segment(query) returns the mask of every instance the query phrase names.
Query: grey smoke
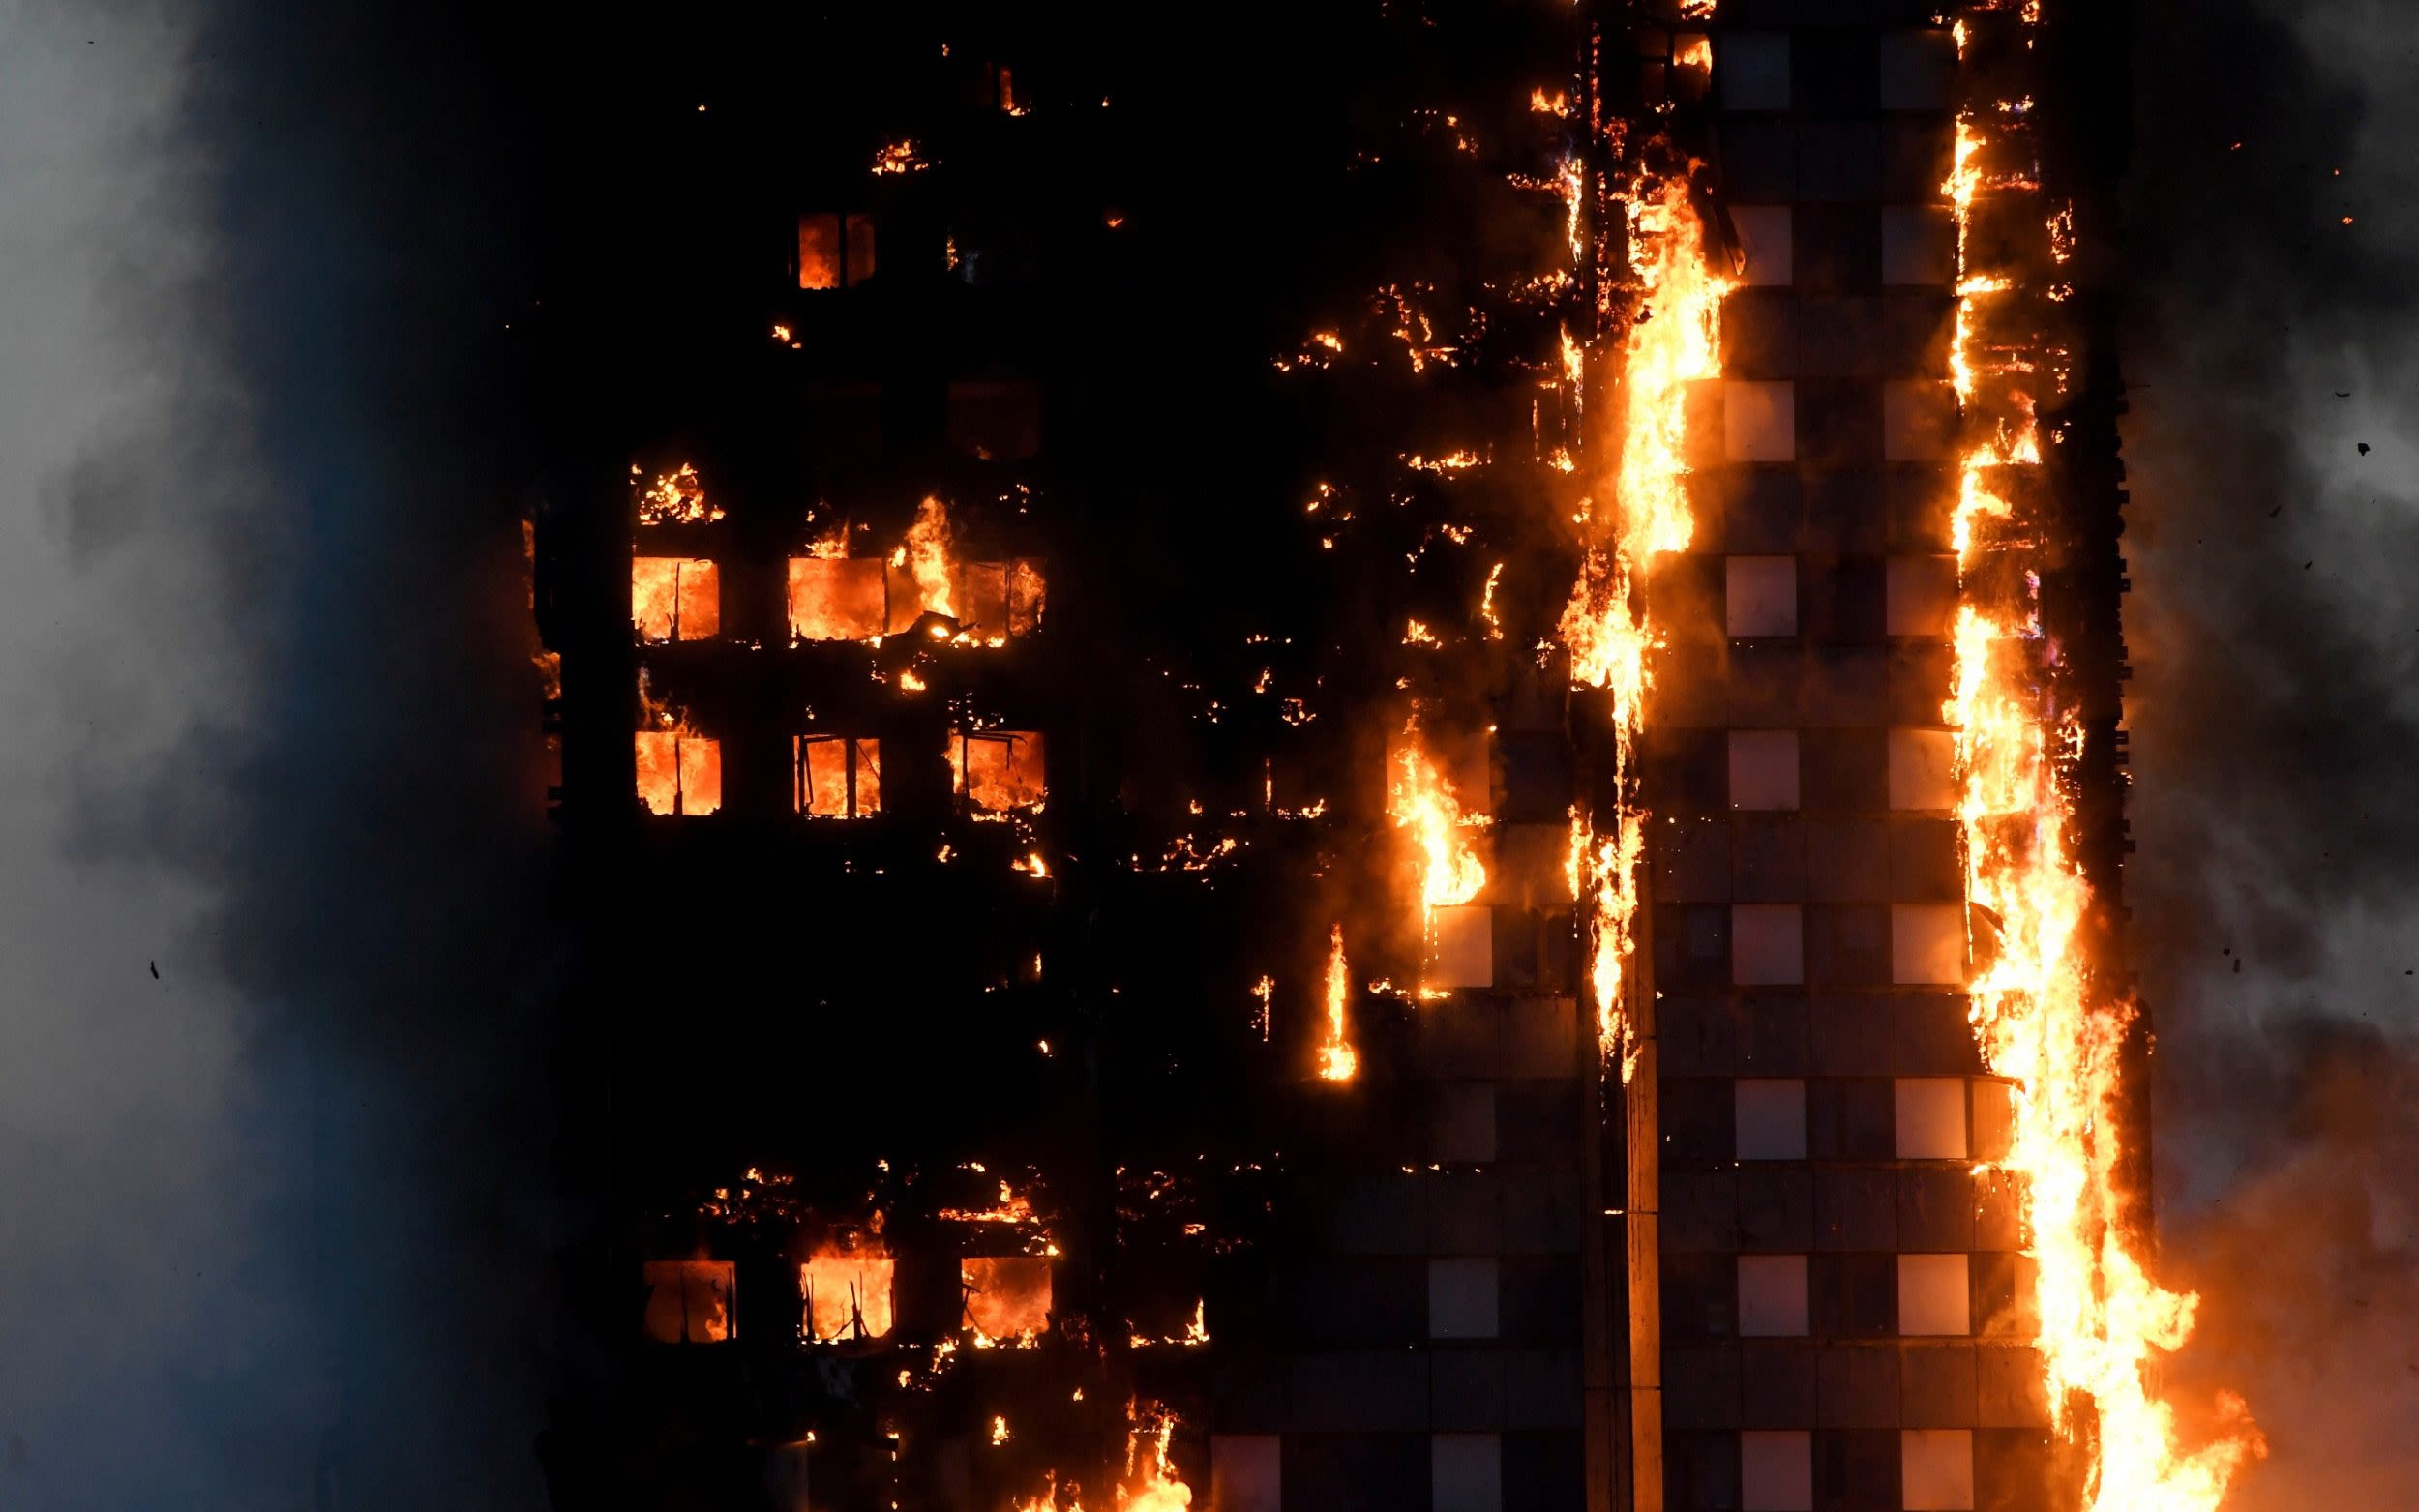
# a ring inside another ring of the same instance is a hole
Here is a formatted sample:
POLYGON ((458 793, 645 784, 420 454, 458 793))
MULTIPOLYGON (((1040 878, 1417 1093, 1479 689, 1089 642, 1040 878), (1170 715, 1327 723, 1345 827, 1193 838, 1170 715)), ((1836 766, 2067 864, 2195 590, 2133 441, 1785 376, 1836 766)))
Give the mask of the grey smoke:
POLYGON ((2133 655, 2135 958, 2159 1023, 2156 1085, 2160 1195, 2167 1271, 2205 1291, 2201 1338, 2168 1373, 2188 1400, 2224 1385, 2243 1392, 2267 1431, 2273 1454, 2230 1504, 2241 1512, 2403 1503, 2419 1481, 2419 271, 2407 253, 2419 229, 2419 14, 2371 0, 2144 0, 2137 10, 2138 104, 2130 239, 2137 276, 2126 365, 2136 389, 2126 444, 2133 486, 2129 631, 2133 655))
POLYGON ((496 396, 459 383, 502 319, 509 246, 484 261, 466 255, 489 178, 469 149, 487 115, 432 39, 349 14, 0 2, 0 1504, 32 1508, 529 1507, 543 1503, 531 1445, 551 1318, 543 1293, 545 1066, 536 1056, 549 950, 514 518, 525 487, 464 418, 496 396))

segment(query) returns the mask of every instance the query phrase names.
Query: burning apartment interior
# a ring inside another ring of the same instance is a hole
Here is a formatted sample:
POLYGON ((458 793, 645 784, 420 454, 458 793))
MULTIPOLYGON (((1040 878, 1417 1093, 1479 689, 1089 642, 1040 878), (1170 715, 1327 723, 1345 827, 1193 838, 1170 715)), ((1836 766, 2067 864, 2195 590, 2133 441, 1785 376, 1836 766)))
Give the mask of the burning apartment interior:
POLYGON ((577 248, 553 494, 531 538, 563 842, 587 878, 576 1158, 603 1214, 568 1263, 583 1328, 543 1451, 559 1508, 1007 1509, 2214 1509, 2258 1439, 2236 1408, 2178 1417, 2149 1387, 2193 1308, 2151 1279, 2134 1093, 2142 1041, 2117 950, 2123 839, 2116 381, 2105 342, 2109 148, 2086 56, 2107 21, 2080 5, 1679 0, 1512 10, 1439 5, 1295 18, 1274 53, 1213 22, 1195 49, 976 10, 664 36, 599 159, 683 192, 666 226, 577 248))

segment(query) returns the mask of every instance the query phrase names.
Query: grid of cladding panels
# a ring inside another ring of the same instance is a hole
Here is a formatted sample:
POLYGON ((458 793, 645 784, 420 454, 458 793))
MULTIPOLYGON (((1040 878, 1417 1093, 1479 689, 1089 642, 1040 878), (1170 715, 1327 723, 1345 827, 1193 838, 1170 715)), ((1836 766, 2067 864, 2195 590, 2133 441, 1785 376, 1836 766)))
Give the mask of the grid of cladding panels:
POLYGON ((1955 230, 1941 197, 1953 148, 1954 39, 1935 25, 1874 25, 1874 5, 1725 5, 1716 46, 1720 176, 1747 266, 1723 311, 1723 381, 1701 403, 1697 541, 1657 582, 1658 612, 1676 628, 1658 688, 1666 758, 1655 780, 1654 930, 1661 1002, 1662 1263, 1667 1505, 1674 1509, 2016 1509, 2037 1496, 2046 1419, 2030 1335, 2016 1194, 1983 1166, 2004 1147, 2007 1096, 1983 1075, 1964 1017, 1965 937, 1946 698, 1956 578, 1947 538, 1955 230))
POLYGON ((1289 1315, 1275 1331, 1289 1351, 1224 1373, 1211 1461, 1216 1506, 1242 1509, 1362 1504, 1491 1512, 1582 1507, 1578 1342, 1581 1235, 1588 1206, 1578 1167, 1581 1023, 1572 998, 1470 990, 1419 1012, 1404 1062, 1408 1080, 1390 1094, 1404 1104, 1400 1169, 1340 1179, 1313 1204, 1324 1215, 1292 1274, 1272 1279, 1289 1315))

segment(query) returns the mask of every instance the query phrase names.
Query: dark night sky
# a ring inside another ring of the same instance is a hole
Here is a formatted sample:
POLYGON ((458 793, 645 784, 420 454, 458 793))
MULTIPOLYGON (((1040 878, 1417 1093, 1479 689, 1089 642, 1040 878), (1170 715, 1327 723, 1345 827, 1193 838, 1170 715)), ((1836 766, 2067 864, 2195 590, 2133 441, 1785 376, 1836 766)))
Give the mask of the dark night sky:
MULTIPOLYGON (((32 1507, 532 1506, 547 1328, 535 1263, 563 1219, 547 1197, 542 1009, 557 961, 530 782, 516 518, 527 490, 514 322, 532 296, 543 30, 425 9, 271 18, 268 6, 69 8, 0 0, 0 575, 9 737, 0 741, 0 1503, 32 1507)), ((2131 424, 2136 961, 2159 1017, 2165 1261, 2209 1289, 2206 1346, 2178 1362, 2179 1384, 2238 1386, 2270 1428, 2277 1453, 2239 1506, 2386 1505, 2419 1480, 2404 1428, 2419 1398, 2419 1112, 2413 1044, 2419 964, 2419 625, 2411 120, 2419 19, 2387 0, 2139 0, 2131 424)))

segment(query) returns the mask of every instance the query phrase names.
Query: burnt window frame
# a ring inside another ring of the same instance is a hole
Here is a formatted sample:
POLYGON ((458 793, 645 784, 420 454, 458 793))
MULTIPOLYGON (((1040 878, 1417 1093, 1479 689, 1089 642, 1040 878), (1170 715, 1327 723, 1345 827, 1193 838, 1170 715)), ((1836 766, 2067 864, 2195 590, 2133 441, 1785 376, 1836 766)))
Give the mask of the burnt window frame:
POLYGON ((880 737, 849 735, 829 732, 799 732, 792 735, 792 812, 798 818, 810 821, 856 822, 879 817, 881 814, 880 737), (843 814, 818 814, 808 807, 812 793, 808 754, 811 747, 838 742, 844 747, 843 814), (874 776, 874 806, 870 809, 859 808, 860 761, 866 759, 860 748, 867 746, 875 748, 871 759, 874 776))

